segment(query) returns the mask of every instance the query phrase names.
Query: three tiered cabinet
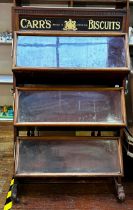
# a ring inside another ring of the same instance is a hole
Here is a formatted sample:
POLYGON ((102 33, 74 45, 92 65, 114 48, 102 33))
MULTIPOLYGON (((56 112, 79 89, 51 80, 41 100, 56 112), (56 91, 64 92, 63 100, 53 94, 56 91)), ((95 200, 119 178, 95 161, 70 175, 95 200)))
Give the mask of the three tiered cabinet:
POLYGON ((67 182, 71 178, 75 179, 93 177, 114 177, 117 189, 118 197, 122 202, 125 197, 124 190, 120 180, 123 175, 122 147, 121 142, 123 129, 126 125, 125 90, 125 82, 128 72, 128 43, 126 31, 127 17, 127 2, 110 1, 111 5, 119 3, 122 7, 105 8, 101 9, 91 8, 41 8, 16 7, 13 9, 14 25, 13 23, 14 35, 14 42, 13 65, 15 106, 14 127, 14 142, 15 154, 14 152, 15 166, 14 171, 15 183, 12 196, 15 201, 17 198, 17 186, 21 181, 28 180, 40 180, 48 178, 56 179, 67 178, 67 182))

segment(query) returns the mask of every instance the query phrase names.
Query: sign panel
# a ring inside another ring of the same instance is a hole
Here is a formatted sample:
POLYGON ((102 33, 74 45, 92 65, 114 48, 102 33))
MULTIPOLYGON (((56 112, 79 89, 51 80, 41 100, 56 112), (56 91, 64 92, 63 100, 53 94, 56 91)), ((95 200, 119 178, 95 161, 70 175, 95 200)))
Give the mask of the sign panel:
POLYGON ((51 18, 43 17, 45 18, 35 17, 36 18, 28 17, 20 17, 19 20, 19 29, 22 30, 52 30, 71 31, 113 31, 117 32, 122 31, 122 17, 115 17, 115 19, 110 17, 99 17, 79 18, 61 18, 63 17, 57 18, 51 18))

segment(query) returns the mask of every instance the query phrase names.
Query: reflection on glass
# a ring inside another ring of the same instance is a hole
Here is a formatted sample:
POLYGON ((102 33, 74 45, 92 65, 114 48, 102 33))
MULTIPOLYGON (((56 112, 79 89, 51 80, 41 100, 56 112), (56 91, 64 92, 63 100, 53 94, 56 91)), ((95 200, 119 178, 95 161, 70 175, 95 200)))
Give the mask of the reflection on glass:
POLYGON ((119 91, 61 91, 55 91, 20 91, 19 94, 18 122, 71 122, 69 123, 76 122, 85 122, 94 123, 98 122, 105 123, 122 123, 121 99, 121 92, 119 91))
POLYGON ((37 140, 31 141, 33 140, 20 141, 19 152, 18 164, 17 173, 46 173, 68 173, 98 173, 120 173, 120 167, 118 153, 118 144, 116 140, 91 140, 87 141, 83 140, 79 141, 62 141, 58 140, 51 140, 47 141, 47 140, 43 141, 37 140))
POLYGON ((60 37, 62 36, 57 37, 35 36, 18 36, 17 45, 17 59, 16 66, 39 67, 54 67, 59 68, 57 67, 80 68, 90 68, 121 67, 125 67, 125 54, 124 41, 124 37, 60 37))

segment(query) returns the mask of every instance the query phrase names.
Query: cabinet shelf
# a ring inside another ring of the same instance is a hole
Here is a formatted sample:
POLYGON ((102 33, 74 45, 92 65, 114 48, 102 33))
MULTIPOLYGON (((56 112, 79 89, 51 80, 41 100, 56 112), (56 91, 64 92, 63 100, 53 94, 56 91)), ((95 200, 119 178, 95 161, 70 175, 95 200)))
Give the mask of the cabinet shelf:
POLYGON ((7 123, 11 123, 12 122, 13 124, 13 119, 11 118, 12 119, 0 118, 0 125, 2 121, 4 124, 4 122, 7 123))
POLYGON ((0 125, 2 126, 13 125, 13 120, 9 120, 11 121, 7 120, 3 121, 5 120, 0 120, 0 125))

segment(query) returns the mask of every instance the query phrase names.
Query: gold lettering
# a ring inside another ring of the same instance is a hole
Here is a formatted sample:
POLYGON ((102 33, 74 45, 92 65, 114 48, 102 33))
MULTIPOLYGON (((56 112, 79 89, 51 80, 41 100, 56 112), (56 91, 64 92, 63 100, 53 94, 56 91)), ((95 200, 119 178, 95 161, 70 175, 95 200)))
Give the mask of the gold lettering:
POLYGON ((120 22, 116 22, 116 30, 120 30, 120 22))
POLYGON ((106 30, 111 30, 109 31, 113 30, 112 31, 116 30, 120 30, 121 26, 121 23, 117 21, 118 22, 112 21, 95 21, 91 19, 92 20, 88 20, 88 30, 103 30, 101 31, 106 30))
POLYGON ((105 30, 109 30, 109 23, 111 23, 106 21, 104 27, 105 30))
POLYGON ((93 26, 94 21, 93 20, 89 20, 88 23, 88 29, 90 30, 94 29, 94 24, 93 26))
POLYGON ((50 20, 46 20, 46 28, 49 29, 51 28, 51 21, 50 20))
POLYGON ((98 30, 99 30, 99 21, 95 21, 95 29, 98 30))
POLYGON ((108 25, 108 30, 111 30, 111 22, 109 22, 108 25))
POLYGON ((32 25, 33 23, 32 27, 34 28, 38 28, 38 20, 33 20, 32 25))
POLYGON ((115 30, 115 23, 117 22, 112 22, 112 30, 115 30))
POLYGON ((27 19, 21 19, 20 24, 21 27, 23 28, 27 28, 27 19))
POLYGON ((44 20, 40 20, 39 23, 39 28, 44 28, 45 30, 45 26, 46 24, 44 20))
POLYGON ((100 21, 100 29, 103 30, 104 30, 104 26, 105 22, 104 21, 100 21))
POLYGON ((27 27, 28 28, 33 28, 32 24, 30 20, 28 20, 27 27))

